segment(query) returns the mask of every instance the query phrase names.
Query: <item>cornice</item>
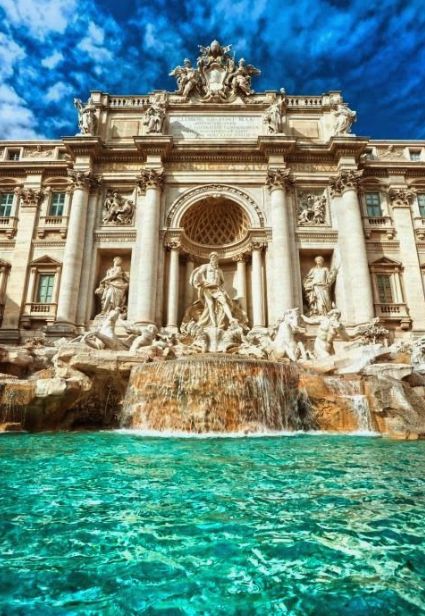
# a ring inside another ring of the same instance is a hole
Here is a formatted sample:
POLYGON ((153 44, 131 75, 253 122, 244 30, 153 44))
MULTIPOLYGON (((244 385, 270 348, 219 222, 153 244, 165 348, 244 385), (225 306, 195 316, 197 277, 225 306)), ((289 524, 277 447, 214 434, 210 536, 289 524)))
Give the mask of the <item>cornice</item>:
POLYGON ((96 159, 101 154, 105 147, 103 140, 99 137, 87 136, 76 136, 72 137, 64 137, 63 142, 68 152, 74 158, 78 155, 90 156, 91 158, 96 159))
POLYGON ((157 155, 161 157, 161 159, 165 160, 173 147, 173 137, 170 135, 154 135, 150 134, 150 135, 134 137, 134 143, 138 151, 144 158, 145 161, 148 155, 157 155))

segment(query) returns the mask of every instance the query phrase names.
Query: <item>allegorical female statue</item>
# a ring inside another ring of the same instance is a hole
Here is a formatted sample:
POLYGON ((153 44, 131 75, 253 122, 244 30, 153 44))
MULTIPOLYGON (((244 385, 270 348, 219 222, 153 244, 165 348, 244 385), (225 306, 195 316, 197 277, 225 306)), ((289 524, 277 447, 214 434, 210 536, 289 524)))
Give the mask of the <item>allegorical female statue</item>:
POLYGON ((309 315, 325 315, 330 312, 333 307, 331 297, 331 288, 335 281, 337 273, 337 269, 328 269, 324 264, 324 260, 322 256, 318 256, 314 258, 315 266, 310 269, 304 279, 303 284, 309 308, 309 315))
POLYGON ((74 106, 76 107, 78 114, 78 124, 80 131, 80 135, 94 135, 96 130, 97 125, 96 108, 92 101, 91 97, 85 106, 80 99, 74 97, 74 106))
POLYGON ((100 281, 99 286, 95 291, 95 294, 100 296, 102 309, 100 314, 105 316, 110 310, 119 309, 122 314, 126 312, 127 291, 129 286, 129 274, 122 269, 122 259, 116 256, 113 260, 113 266, 107 270, 105 277, 100 281))

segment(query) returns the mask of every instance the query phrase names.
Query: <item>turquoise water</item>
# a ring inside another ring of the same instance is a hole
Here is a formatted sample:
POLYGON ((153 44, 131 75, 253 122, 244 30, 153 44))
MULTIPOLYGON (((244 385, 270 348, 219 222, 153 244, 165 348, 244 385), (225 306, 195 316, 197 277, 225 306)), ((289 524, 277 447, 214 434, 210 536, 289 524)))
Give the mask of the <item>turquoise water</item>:
POLYGON ((365 437, 312 436, 230 439, 164 439, 117 433, 67 433, 50 435, 6 435, 0 438, 0 615, 106 614, 299 615, 398 615, 425 614, 424 480, 425 442, 400 443, 365 437))

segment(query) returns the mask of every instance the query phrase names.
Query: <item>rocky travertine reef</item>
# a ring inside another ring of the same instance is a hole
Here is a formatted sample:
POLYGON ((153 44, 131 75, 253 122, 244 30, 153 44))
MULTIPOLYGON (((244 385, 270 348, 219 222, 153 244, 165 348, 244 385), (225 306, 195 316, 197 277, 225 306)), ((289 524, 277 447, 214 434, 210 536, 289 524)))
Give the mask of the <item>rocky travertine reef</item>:
POLYGON ((181 342, 165 342, 156 335, 138 350, 94 349, 81 340, 72 342, 58 341, 55 346, 47 346, 43 340, 34 340, 21 347, 0 348, 0 429, 4 431, 21 430, 31 431, 112 428, 123 426, 150 429, 183 430, 197 432, 210 431, 319 430, 333 432, 376 432, 396 438, 415 439, 425 435, 425 364, 423 360, 424 340, 387 347, 376 343, 351 348, 322 359, 299 359, 295 362, 276 353, 275 347, 266 359, 239 353, 203 353, 201 349, 189 351, 189 346, 181 342))

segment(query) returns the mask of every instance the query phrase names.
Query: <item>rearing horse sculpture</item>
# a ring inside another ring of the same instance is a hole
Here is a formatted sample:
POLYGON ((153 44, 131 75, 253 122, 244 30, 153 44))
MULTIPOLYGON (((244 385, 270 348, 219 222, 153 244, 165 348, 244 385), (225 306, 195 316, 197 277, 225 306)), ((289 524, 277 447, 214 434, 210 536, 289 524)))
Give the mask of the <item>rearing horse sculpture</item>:
POLYGON ((271 346, 271 357, 277 360, 287 357, 292 361, 296 361, 299 359, 307 360, 307 353, 303 343, 299 336, 304 331, 300 326, 300 317, 298 308, 293 308, 285 311, 283 318, 278 321, 277 328, 277 332, 271 346))

